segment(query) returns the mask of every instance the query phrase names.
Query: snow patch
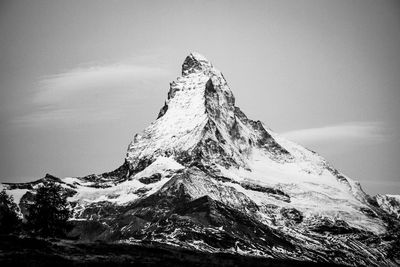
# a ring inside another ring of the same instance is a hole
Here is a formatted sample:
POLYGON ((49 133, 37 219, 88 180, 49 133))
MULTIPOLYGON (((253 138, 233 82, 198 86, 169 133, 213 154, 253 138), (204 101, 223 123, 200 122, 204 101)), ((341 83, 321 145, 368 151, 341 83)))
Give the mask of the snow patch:
POLYGON ((21 199, 25 193, 29 191, 28 189, 15 189, 11 190, 6 190, 6 193, 11 196, 13 197, 15 203, 18 204, 19 204, 21 199))
POLYGON ((171 170, 177 170, 185 168, 171 157, 167 157, 159 156, 155 161, 142 171, 138 173, 133 177, 135 178, 148 177, 156 173, 159 173, 164 174, 166 171, 171 170))

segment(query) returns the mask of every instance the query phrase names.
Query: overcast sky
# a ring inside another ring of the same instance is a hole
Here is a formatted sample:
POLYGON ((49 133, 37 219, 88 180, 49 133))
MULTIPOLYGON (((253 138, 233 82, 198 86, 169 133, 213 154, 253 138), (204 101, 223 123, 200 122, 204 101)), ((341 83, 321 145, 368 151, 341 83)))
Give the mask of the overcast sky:
POLYGON ((123 162, 127 147, 134 134, 141 131, 155 119, 169 89, 169 82, 179 76, 183 60, 190 51, 197 51, 206 56, 223 73, 236 97, 237 104, 250 118, 261 120, 273 130, 318 152, 342 172, 359 181, 368 193, 400 193, 400 1, 355 0, 351 1, 204 1, 57 1, 53 0, 37 1, 1 0, 0 6, 0 181, 17 182, 33 180, 44 176, 47 172, 57 176, 79 176, 113 170, 123 162))

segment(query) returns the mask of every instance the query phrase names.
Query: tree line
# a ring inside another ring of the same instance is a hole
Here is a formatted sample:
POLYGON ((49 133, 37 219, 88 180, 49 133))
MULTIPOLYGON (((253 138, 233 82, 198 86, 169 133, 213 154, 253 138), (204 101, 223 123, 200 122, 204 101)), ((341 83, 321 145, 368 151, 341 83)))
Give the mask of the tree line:
POLYGON ((20 214, 19 209, 12 196, 8 195, 5 190, 0 192, 0 234, 26 234, 44 237, 64 237, 70 228, 71 227, 68 222, 68 219, 71 215, 71 211, 67 200, 67 196, 60 185, 49 181, 46 182, 38 188, 32 202, 27 209, 27 214, 22 218, 20 214))

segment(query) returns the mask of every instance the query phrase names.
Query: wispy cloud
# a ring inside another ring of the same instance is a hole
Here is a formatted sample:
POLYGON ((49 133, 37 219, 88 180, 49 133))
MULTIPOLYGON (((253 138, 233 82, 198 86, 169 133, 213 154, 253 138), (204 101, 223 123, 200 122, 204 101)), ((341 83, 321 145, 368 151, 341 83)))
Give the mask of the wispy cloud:
POLYGON ((282 133, 283 136, 290 140, 306 145, 312 145, 342 141, 343 142, 349 141, 354 142, 380 142, 386 140, 389 136, 383 123, 379 122, 350 122, 348 123, 312 128, 296 130, 282 133))
POLYGON ((57 101, 63 100, 67 97, 73 94, 81 94, 88 91, 105 89, 112 90, 118 90, 119 88, 134 87, 137 82, 142 83, 147 80, 157 78, 166 75, 167 71, 161 68, 122 64, 113 64, 109 65, 97 65, 73 69, 63 73, 41 77, 39 89, 34 99, 35 102, 40 104, 47 103, 53 103, 57 101))
POLYGON ((35 91, 32 99, 33 111, 17 118, 13 121, 21 125, 60 121, 63 122, 80 121, 79 122, 116 119, 124 107, 142 101, 144 96, 149 94, 143 93, 143 90, 153 90, 152 85, 169 74, 167 70, 156 67, 152 67, 130 64, 99 64, 77 68, 53 75, 49 75, 41 78, 35 91))

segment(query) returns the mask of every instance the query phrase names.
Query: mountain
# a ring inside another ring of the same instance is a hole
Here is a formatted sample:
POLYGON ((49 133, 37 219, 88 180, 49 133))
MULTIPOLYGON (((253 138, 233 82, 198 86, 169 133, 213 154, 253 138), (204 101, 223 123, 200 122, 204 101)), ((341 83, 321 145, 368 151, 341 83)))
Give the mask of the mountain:
POLYGON ((262 122, 249 119, 235 104, 235 98, 222 73, 200 54, 191 52, 183 62, 181 76, 171 83, 167 99, 156 120, 141 133, 135 135, 128 148, 124 163, 112 172, 82 177, 59 178, 49 175, 35 182, 1 185, 12 195, 24 214, 38 186, 47 179, 62 185, 69 197, 73 213, 74 228, 69 235, 85 241, 103 240, 140 244, 146 242, 159 243, 208 252, 221 252, 260 256, 270 259, 284 259, 359 266, 397 266, 400 262, 400 243, 399 196, 381 196, 371 197, 364 192, 359 183, 344 175, 316 153, 281 137, 265 126, 262 122))

